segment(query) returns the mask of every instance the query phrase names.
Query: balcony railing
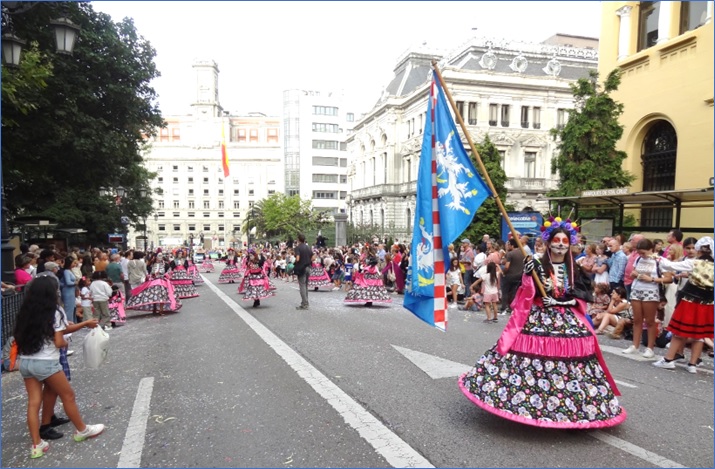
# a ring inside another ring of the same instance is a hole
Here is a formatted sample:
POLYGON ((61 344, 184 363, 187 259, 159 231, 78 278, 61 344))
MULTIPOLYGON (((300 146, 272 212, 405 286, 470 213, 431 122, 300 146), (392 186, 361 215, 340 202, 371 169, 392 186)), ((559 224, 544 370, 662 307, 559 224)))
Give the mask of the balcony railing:
MULTIPOLYGON (((382 184, 354 190, 350 194, 353 201, 373 198, 406 196, 416 194, 416 181, 411 181, 403 183, 382 184)), ((533 191, 543 192, 557 188, 556 182, 550 179, 538 178, 508 178, 505 185, 508 190, 533 191)))

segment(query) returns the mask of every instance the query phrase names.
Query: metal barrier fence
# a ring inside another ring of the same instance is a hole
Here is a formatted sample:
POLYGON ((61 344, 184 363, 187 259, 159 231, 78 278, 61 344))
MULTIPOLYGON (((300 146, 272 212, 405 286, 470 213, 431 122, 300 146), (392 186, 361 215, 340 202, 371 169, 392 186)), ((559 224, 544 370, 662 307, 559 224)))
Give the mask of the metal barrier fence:
POLYGON ((13 335, 17 315, 24 299, 24 292, 17 292, 12 294, 2 296, 2 308, 1 312, 2 316, 2 327, 1 331, 2 337, 2 346, 4 346, 7 339, 13 335))

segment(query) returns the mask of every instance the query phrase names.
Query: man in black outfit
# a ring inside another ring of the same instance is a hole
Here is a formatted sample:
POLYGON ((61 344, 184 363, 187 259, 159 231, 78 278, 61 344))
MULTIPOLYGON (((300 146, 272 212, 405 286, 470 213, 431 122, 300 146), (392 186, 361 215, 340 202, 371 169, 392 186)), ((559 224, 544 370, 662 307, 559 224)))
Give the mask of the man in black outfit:
POLYGON ((298 241, 298 245, 295 250, 296 260, 294 266, 294 273, 297 277, 301 298, 301 304, 295 308, 303 311, 309 309, 308 295, 308 281, 310 270, 312 251, 310 247, 305 242, 305 235, 301 233, 297 236, 298 241))

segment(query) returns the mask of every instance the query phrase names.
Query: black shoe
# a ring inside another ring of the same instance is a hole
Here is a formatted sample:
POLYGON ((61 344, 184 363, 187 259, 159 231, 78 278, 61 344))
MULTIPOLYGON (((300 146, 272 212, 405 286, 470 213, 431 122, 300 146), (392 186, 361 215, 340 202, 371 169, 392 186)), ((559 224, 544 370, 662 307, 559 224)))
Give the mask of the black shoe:
POLYGON ((59 418, 55 415, 52 416, 52 417, 49 425, 52 427, 56 427, 70 422, 70 419, 63 417, 64 418, 59 418))
POLYGON ((374 304, 371 302, 366 302, 365 306, 371 306, 374 304))
POLYGON ((685 358, 684 355, 677 353, 676 352, 675 358, 674 356, 673 361, 679 361, 684 359, 685 358))
POLYGON ((258 307, 260 304, 260 300, 255 300, 253 304, 253 307, 258 307))
POLYGON ((63 437, 63 433, 59 432, 50 426, 43 428, 41 426, 40 433, 40 438, 44 440, 54 440, 59 439, 63 437))
POLYGON ((319 287, 315 287, 314 290, 314 291, 318 291, 319 289, 319 287))

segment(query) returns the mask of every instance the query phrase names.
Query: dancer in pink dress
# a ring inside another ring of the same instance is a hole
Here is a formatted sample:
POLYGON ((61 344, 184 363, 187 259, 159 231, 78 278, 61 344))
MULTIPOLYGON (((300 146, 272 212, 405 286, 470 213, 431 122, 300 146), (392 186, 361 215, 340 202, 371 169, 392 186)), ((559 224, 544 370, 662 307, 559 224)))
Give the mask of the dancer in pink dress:
POLYGON ((459 378, 458 385, 467 398, 481 408, 498 416, 524 424, 548 428, 575 429, 603 428, 618 425, 626 419, 626 413, 616 396, 620 394, 603 358, 594 329, 586 318, 586 303, 591 300, 591 290, 589 278, 574 261, 570 246, 577 241, 577 230, 569 220, 555 218, 544 224, 542 237, 547 243, 547 250, 540 260, 526 259, 521 285, 511 306, 513 312, 497 344, 480 357, 473 368, 459 378), (548 296, 540 297, 531 274, 535 268, 548 296))
POLYGON ((312 257, 308 281, 308 288, 318 292, 320 287, 330 287, 332 290, 333 284, 322 263, 322 259, 314 252, 312 257))
POLYGON ((170 262, 169 267, 170 270, 167 275, 171 282, 179 298, 182 299, 198 297, 199 295, 194 284, 193 280, 189 274, 189 263, 185 256, 185 252, 181 249, 177 251, 175 259, 170 262))
POLYGON ((344 301, 351 303, 365 303, 366 306, 371 306, 373 302, 386 303, 392 303, 392 298, 384 286, 381 273, 377 267, 378 263, 377 257, 367 257, 367 265, 363 268, 362 272, 352 272, 352 287, 348 292, 344 301))
POLYGON ((235 283, 241 279, 241 274, 239 268, 239 264, 240 258, 237 258, 234 248, 229 248, 228 251, 224 269, 222 271, 217 282, 222 284, 229 283, 235 283))
POLYGON ((163 315, 166 311, 177 311, 181 308, 182 304, 175 291, 173 286, 169 280, 165 278, 166 268, 162 253, 158 253, 155 260, 151 266, 151 271, 145 282, 132 290, 132 295, 125 305, 125 310, 151 311, 155 314, 163 315))
POLYGON ((253 307, 259 307, 261 299, 267 298, 275 295, 269 284, 269 280, 263 269, 265 259, 253 249, 250 249, 247 259, 245 274, 238 290, 239 294, 243 293, 243 300, 254 300, 253 307))

